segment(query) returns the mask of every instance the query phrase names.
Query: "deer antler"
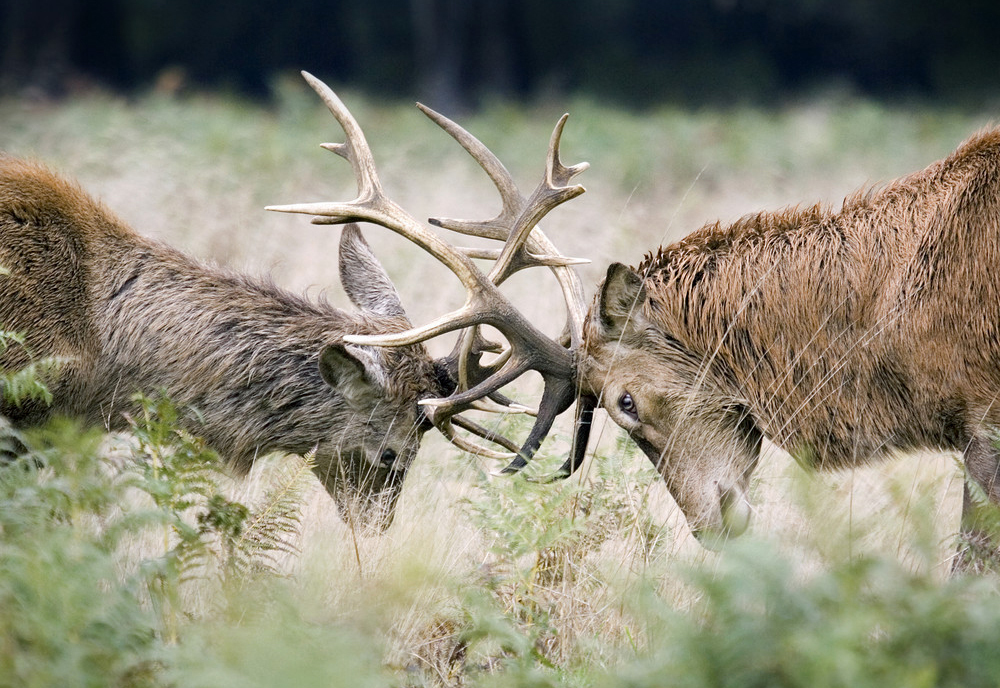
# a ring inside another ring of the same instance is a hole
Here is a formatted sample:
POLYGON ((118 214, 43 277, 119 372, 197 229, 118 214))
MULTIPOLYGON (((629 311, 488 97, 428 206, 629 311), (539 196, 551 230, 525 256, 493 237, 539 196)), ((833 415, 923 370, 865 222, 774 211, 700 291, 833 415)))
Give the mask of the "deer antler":
POLYGON ((361 128, 333 90, 305 71, 303 77, 320 96, 346 133, 346 143, 321 145, 350 161, 358 186, 358 197, 352 201, 270 206, 268 210, 314 215, 313 224, 334 224, 365 221, 387 227, 419 245, 455 273, 466 289, 467 297, 463 307, 412 330, 380 336, 351 336, 346 339, 352 343, 380 346, 410 345, 454 330, 464 330, 454 352, 443 361, 458 381, 458 389, 447 398, 424 400, 426 417, 451 441, 462 448, 489 456, 506 456, 471 443, 455 434, 453 423, 503 446, 512 446, 489 431, 457 416, 467 409, 524 412, 528 410, 505 399, 498 391, 531 369, 543 375, 544 388, 535 423, 527 439, 504 472, 517 472, 534 454, 555 420, 576 398, 575 350, 580 346, 585 309, 582 287, 570 266, 584 261, 563 257, 535 225, 554 207, 583 193, 583 187, 568 185, 572 178, 587 167, 586 163, 566 168, 560 163, 558 149, 566 115, 558 122, 550 141, 545 177, 530 198, 523 198, 505 168, 481 142, 450 120, 420 105, 421 110, 448 132, 477 160, 499 189, 504 206, 497 218, 485 222, 433 219, 432 224, 468 234, 503 240, 506 244, 498 251, 465 250, 448 244, 386 196, 379 180, 374 160, 361 128), (549 266, 556 274, 567 303, 568 348, 537 330, 501 293, 497 286, 516 270, 539 265, 549 266), (484 346, 476 328, 481 325, 492 325, 504 335, 509 346, 492 364, 482 365, 479 359, 484 346), (488 276, 482 273, 471 259, 486 256, 497 260, 488 276))
MULTIPOLYGON (((529 199, 522 194, 505 166, 484 144, 457 123, 418 103, 419 108, 457 141, 477 162, 491 179, 500 195, 502 204, 500 213, 494 219, 482 221, 430 218, 431 224, 469 235, 505 241, 505 249, 488 251, 463 250, 467 255, 497 260, 489 276, 496 286, 517 270, 543 265, 551 268, 562 290, 567 308, 566 334, 571 351, 577 351, 582 341, 582 326, 586 313, 583 290, 578 276, 571 266, 589 261, 562 256, 553 244, 537 225, 542 216, 557 205, 584 192, 581 186, 567 187, 572 178, 589 167, 588 162, 565 168, 559 158, 559 144, 568 115, 563 115, 558 122, 550 140, 544 177, 529 199)), ((584 399, 578 410, 571 456, 556 474, 556 478, 569 476, 582 462, 587 443, 594 406, 584 399)), ((470 363, 462 353, 463 348, 468 349, 477 333, 477 327, 466 329, 455 349, 444 361, 450 369, 457 368, 459 380, 468 375, 470 363)), ((525 465, 523 451, 503 472, 515 472, 525 465)), ((478 366, 478 355, 474 362, 477 380, 487 377, 493 369, 478 366)), ((553 406, 565 408, 569 404, 560 399, 553 402, 553 406)), ((544 433, 536 439, 541 443, 544 433)))

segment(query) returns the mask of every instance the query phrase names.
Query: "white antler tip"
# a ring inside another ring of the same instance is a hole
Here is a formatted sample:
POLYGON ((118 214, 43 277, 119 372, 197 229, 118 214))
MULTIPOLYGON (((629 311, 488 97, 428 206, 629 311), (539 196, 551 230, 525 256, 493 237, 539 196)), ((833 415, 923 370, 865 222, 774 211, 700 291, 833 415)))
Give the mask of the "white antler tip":
POLYGON ((349 146, 345 143, 321 143, 320 146, 324 149, 332 152, 346 159, 349 159, 349 146))

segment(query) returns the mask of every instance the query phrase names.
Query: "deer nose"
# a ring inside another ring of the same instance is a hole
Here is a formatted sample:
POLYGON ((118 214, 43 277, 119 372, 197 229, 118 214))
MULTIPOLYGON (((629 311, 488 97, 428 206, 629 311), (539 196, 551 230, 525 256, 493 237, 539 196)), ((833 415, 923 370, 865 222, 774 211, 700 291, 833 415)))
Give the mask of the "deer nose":
POLYGON ((742 534, 748 528, 751 518, 751 508, 746 493, 736 485, 729 485, 717 484, 722 518, 723 530, 727 537, 736 537, 742 534))
POLYGON ((397 453, 392 449, 385 449, 382 453, 380 459, 382 466, 386 468, 392 468, 395 462, 397 457, 397 453))
POLYGON ((746 493, 738 486, 732 485, 728 486, 724 484, 715 482, 719 497, 720 517, 719 522, 704 526, 692 526, 692 533, 702 546, 710 550, 719 550, 728 539, 739 537, 748 528, 751 518, 751 508, 746 493))

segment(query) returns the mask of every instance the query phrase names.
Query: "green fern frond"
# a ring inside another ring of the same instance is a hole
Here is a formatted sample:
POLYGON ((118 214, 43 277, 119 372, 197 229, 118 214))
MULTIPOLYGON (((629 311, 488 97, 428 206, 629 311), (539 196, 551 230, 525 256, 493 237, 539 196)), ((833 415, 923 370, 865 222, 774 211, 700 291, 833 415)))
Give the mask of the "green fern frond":
POLYGON ((229 565, 231 574, 266 571, 276 573, 277 554, 295 554, 299 552, 292 542, 301 525, 303 495, 311 481, 314 458, 311 454, 294 463, 294 468, 283 475, 273 488, 266 493, 260 504, 248 516, 238 537, 233 541, 229 565))

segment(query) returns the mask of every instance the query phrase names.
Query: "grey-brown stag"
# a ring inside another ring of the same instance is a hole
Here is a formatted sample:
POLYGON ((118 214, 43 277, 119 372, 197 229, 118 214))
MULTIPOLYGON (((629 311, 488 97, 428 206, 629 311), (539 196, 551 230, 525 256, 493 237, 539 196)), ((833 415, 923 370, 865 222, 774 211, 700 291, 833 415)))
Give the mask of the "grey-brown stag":
POLYGON ((277 450, 302 454, 315 451, 315 470, 345 514, 354 513, 365 522, 387 526, 404 476, 419 445, 418 400, 442 393, 433 362, 421 347, 382 349, 347 344, 345 335, 403 330, 410 326, 392 284, 356 228, 343 232, 340 249, 341 280, 359 311, 348 312, 286 292, 268 282, 207 265, 158 242, 140 236, 74 184, 24 159, 4 158, 0 160, 0 264, 9 272, 0 279, 0 323, 26 335, 26 347, 7 347, 0 360, 6 370, 21 368, 33 356, 58 357, 63 362, 47 381, 53 402, 4 403, 1 410, 16 425, 36 424, 54 415, 70 415, 113 430, 126 427, 126 414, 135 413, 133 393, 166 394, 178 405, 197 408, 199 415, 185 415, 187 425, 240 470, 247 470, 258 456, 277 450))
MULTIPOLYGON (((993 438, 1000 421, 1000 277, 1000 131, 988 131, 971 138, 949 157, 893 182, 849 196, 840 207, 797 207, 747 216, 732 224, 710 224, 651 254, 636 268, 612 264, 587 318, 580 372, 583 393, 596 397, 656 466, 695 533, 738 533, 746 527, 750 513, 748 489, 764 436, 818 469, 854 466, 918 448, 962 451, 967 472, 993 502, 1000 502, 1000 462, 993 438)), ((967 487, 962 527, 975 530, 975 511, 967 487)))
MULTIPOLYGON (((198 409, 185 422, 239 470, 247 470, 257 457, 273 451, 315 455, 315 471, 346 517, 375 528, 389 525, 405 474, 417 453, 421 435, 433 422, 456 444, 494 456, 515 457, 518 447, 457 414, 470 408, 524 412, 496 390, 530 368, 549 376, 539 424, 551 423, 549 389, 561 383, 557 403, 572 402, 571 351, 537 331, 495 288, 514 268, 551 265, 569 295, 580 283, 545 237, 532 227, 545 212, 580 191, 532 198, 489 226, 494 236, 510 237, 502 251, 471 254, 499 260, 486 277, 468 256, 418 225, 382 194, 370 152, 358 125, 327 87, 307 75, 347 131, 348 144, 330 147, 348 157, 358 174, 360 195, 346 218, 406 227, 406 235, 453 268, 474 296, 456 324, 433 323, 414 336, 393 284, 354 225, 344 229, 340 245, 341 281, 358 312, 348 312, 292 294, 268 282, 204 264, 162 243, 140 236, 77 186, 33 162, 0 156, 0 286, 0 325, 26 334, 26 345, 9 347, 0 356, 0 367, 17 370, 36 357, 56 357, 63 362, 47 379, 53 402, 2 403, 0 412, 17 425, 35 424, 55 415, 71 415, 110 429, 124 428, 134 393, 167 394, 177 405, 198 409), (480 363, 486 344, 471 325, 495 323, 513 344, 490 365, 480 363), (419 341, 456 327, 465 329, 454 355, 433 362, 419 341), (455 432, 455 424, 513 451, 506 454, 482 448, 455 432)), ((571 311, 574 342, 581 338, 583 309, 579 298, 571 311)), ((470 147, 478 144, 453 123, 429 113, 470 147)), ((522 451, 530 455, 546 427, 534 432, 522 451)), ((329 221, 328 204, 314 211, 329 221)), ((548 158, 558 160, 556 136, 548 158)))

